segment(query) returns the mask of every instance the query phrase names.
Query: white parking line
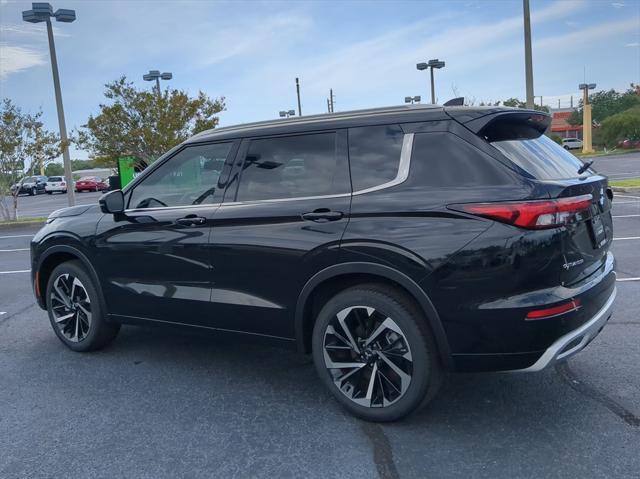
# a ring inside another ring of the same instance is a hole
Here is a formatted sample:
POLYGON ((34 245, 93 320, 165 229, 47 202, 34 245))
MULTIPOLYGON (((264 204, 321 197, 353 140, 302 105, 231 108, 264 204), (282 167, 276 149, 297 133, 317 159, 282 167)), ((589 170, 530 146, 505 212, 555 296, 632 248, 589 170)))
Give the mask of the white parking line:
POLYGON ((612 218, 625 218, 636 217, 640 217, 640 214, 631 214, 629 215, 613 215, 612 218))
POLYGON ((6 314, 6 312, 0 311, 0 316, 6 314))
POLYGON ((27 235, 16 235, 4 236, 0 236, 0 239, 19 238, 26 237, 32 237, 35 235, 29 234, 27 235))
POLYGON ((614 201, 613 203, 614 207, 616 205, 630 204, 634 204, 635 205, 640 203, 640 200, 635 200, 637 201, 626 201, 618 202, 614 201))
POLYGON ((626 198, 631 198, 640 199, 640 196, 626 195, 617 194, 619 195, 615 195, 615 197, 626 198))
POLYGON ((0 274, 8 274, 23 273, 27 273, 31 271, 30 269, 26 270, 22 270, 6 271, 0 271, 0 274))
POLYGON ((27 251, 30 249, 28 248, 21 248, 17 249, 0 249, 0 252, 14 252, 23 251, 27 251))
POLYGON ((640 236, 637 236, 633 237, 629 237, 613 238, 613 241, 626 240, 639 240, 640 238, 640 236))
POLYGON ((640 281, 640 277, 634 277, 630 278, 619 278, 615 280, 619 282, 636 281, 640 281))

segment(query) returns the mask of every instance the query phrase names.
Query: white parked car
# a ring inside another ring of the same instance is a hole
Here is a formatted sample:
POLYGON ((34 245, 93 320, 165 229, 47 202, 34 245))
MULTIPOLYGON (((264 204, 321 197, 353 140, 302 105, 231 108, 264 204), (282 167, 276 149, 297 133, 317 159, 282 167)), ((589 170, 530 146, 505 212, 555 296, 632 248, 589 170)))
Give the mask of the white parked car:
POLYGON ((563 138, 562 141, 562 145, 565 149, 569 150, 574 149, 582 149, 583 147, 583 141, 577 138, 563 138))
POLYGON ((55 192, 67 193, 67 186, 65 178, 61 176, 50 176, 47 181, 45 186, 45 190, 47 194, 52 194, 55 192))

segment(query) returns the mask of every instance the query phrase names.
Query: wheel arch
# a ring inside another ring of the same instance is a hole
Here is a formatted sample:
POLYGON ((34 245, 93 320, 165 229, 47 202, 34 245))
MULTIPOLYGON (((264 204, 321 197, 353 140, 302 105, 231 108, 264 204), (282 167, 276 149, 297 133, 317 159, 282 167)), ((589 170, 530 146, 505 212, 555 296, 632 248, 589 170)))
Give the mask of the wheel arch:
POLYGON ((39 305, 42 309, 46 309, 45 291, 51 274, 57 266, 67 261, 79 260, 91 278, 94 282, 103 307, 106 306, 102 292, 101 284, 97 273, 88 257, 79 249, 73 246, 67 245, 55 245, 46 249, 40 256, 37 267, 37 274, 36 278, 38 295, 36 294, 37 300, 39 305))
POLYGON ((303 353, 309 353, 311 349, 311 338, 315 316, 323 303, 336 293, 348 287, 372 281, 386 283, 402 290, 417 302, 424 314, 433 333, 438 350, 438 354, 445 369, 451 370, 453 366, 451 353, 446 335, 439 316, 433 304, 424 290, 408 276, 393 268, 375 263, 357 262, 351 262, 331 266, 315 274, 304 286, 298 298, 295 313, 295 333, 297 350, 303 353))

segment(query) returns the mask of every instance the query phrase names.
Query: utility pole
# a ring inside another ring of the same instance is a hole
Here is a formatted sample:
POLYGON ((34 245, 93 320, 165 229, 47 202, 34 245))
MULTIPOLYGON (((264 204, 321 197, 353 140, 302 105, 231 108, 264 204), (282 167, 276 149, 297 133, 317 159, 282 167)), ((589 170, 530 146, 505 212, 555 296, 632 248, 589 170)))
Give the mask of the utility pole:
POLYGON ((524 32, 525 54, 525 69, 526 91, 526 107, 530 109, 534 108, 533 70, 532 63, 531 29, 530 20, 530 11, 529 0, 523 0, 524 20, 524 32))
POLYGON ((334 96, 332 88, 330 88, 330 98, 329 96, 330 102, 330 112, 333 113, 334 113, 334 96))
POLYGON ((299 82, 299 78, 297 77, 295 78, 296 86, 297 97, 298 109, 298 116, 302 116, 301 109, 300 88, 299 82))

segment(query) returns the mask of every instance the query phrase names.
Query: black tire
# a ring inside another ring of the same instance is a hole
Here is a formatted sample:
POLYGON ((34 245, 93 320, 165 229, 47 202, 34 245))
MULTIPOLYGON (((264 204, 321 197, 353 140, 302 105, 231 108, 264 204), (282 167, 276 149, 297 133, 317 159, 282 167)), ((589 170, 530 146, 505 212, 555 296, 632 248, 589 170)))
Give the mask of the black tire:
POLYGON ((75 351, 82 352, 98 350, 110 343, 116 336, 120 328, 120 323, 106 321, 103 305, 93 280, 79 261, 68 261, 57 266, 50 275, 46 290, 46 302, 49 318, 54 331, 58 337, 66 346, 75 351), (62 317, 75 314, 69 320, 59 321, 62 317), (79 280, 73 291, 71 288, 75 279, 79 280), (54 286, 57 286, 57 292, 54 292, 54 286), (68 294, 71 289, 74 295, 68 294), (70 301, 60 301, 66 299, 70 301))
POLYGON ((54 192, 50 191, 45 192, 50 195, 52 195, 52 193, 54 192))
POLYGON ((35 187, 34 188, 33 187, 29 193, 30 196, 33 196, 37 195, 37 191, 35 187))
POLYGON ((321 379, 338 401, 352 414, 367 421, 385 422, 398 420, 424 406, 435 396, 441 385, 443 376, 434 339, 424 315, 413 299, 403 292, 383 284, 364 284, 340 292, 325 304, 318 315, 313 329, 312 346, 314 364, 321 379), (356 364, 360 366, 343 368, 329 368, 326 360, 356 364), (350 331, 347 335, 338 318, 340 312, 347 327, 351 326, 350 331), (359 346, 358 353, 351 345, 350 335, 359 346), (381 324, 391 318, 391 329, 381 324), (331 331, 338 332, 338 328, 342 328, 341 338, 331 331), (392 369, 389 360, 390 356, 397 369, 392 369), (363 339, 367 337, 372 341, 368 346, 363 339), (393 372, 399 370, 406 374, 402 375, 393 372), (383 331, 376 335, 371 334, 375 331, 383 331), (374 381, 370 380, 375 371, 374 381), (372 337, 380 338, 373 342, 372 337))

